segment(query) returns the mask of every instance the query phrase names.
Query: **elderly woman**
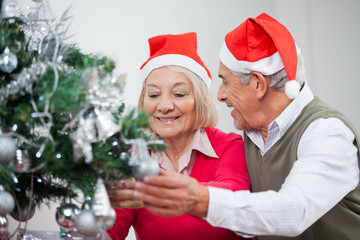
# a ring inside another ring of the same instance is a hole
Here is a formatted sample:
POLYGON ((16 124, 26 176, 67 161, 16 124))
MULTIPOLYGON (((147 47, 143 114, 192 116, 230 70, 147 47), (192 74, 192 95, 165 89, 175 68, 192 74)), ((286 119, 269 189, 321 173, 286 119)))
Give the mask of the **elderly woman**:
MULTIPOLYGON (((196 37, 195 32, 176 35, 161 35, 149 39, 150 49, 150 57, 142 66, 140 72, 144 82, 139 101, 139 108, 144 109, 151 115, 149 120, 151 125, 152 131, 167 143, 168 147, 165 152, 151 152, 151 156, 157 160, 161 168, 167 171, 181 173, 192 177, 204 185, 236 190, 250 189, 250 182, 245 159, 244 144, 241 136, 233 133, 226 134, 215 128, 218 116, 215 99, 210 91, 211 75, 198 55, 196 37)), ((116 209, 117 217, 116 223, 108 232, 113 239, 125 239, 131 226, 135 229, 137 239, 188 239, 242 239, 231 231, 219 228, 213 227, 203 220, 189 215, 167 218, 154 215, 142 207, 142 203, 132 200, 133 183, 127 182, 129 189, 123 190, 108 190, 110 199, 121 198, 116 201, 112 200, 112 206, 116 209)))

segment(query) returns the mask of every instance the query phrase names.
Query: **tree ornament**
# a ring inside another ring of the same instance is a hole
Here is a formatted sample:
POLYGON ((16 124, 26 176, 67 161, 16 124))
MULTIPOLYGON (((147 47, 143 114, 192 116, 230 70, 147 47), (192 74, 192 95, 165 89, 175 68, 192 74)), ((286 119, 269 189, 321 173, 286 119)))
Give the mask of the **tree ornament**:
POLYGON ((8 221, 6 217, 4 216, 0 216, 0 240, 7 240, 9 236, 8 225, 8 221))
POLYGON ((15 202, 13 197, 9 192, 5 191, 2 185, 0 185, 0 216, 4 216, 9 213, 12 212, 15 206, 15 202))
POLYGON ((14 209, 11 213, 10 215, 16 220, 19 222, 25 222, 32 218, 34 216, 35 212, 35 206, 31 201, 30 204, 28 206, 20 207, 16 205, 14 209))
POLYGON ((11 53, 8 47, 6 47, 4 51, 0 56, 0 70, 7 73, 11 73, 14 69, 16 69, 18 62, 17 58, 15 54, 11 53))
POLYGON ((92 210, 94 214, 94 216, 98 218, 102 218, 110 215, 110 212, 112 208, 109 199, 103 180, 100 177, 97 181, 95 188, 94 198, 92 206, 92 210))
POLYGON ((70 231, 74 229, 75 225, 75 218, 80 212, 80 211, 79 207, 72 203, 71 202, 70 198, 65 198, 61 206, 57 208, 56 215, 56 220, 61 229, 65 231, 70 231))
POLYGON ((2 137, 0 134, 0 163, 8 163, 14 160, 16 154, 16 150, 17 148, 15 140, 11 137, 2 135, 2 137))
POLYGON ((105 140, 116 133, 116 132, 120 131, 121 127, 114 122, 114 119, 111 112, 97 109, 94 109, 94 114, 95 112, 96 116, 95 124, 97 132, 97 136, 100 141, 104 141, 105 140))
POLYGON ((133 147, 130 160, 128 164, 132 166, 132 174, 135 178, 136 180, 141 181, 147 175, 158 175, 160 171, 160 169, 157 161, 150 157, 146 143, 144 139, 135 139, 133 143, 133 147))
POLYGON ((111 228, 115 223, 116 219, 116 213, 114 209, 112 208, 111 207, 110 214, 108 216, 104 217, 103 222, 104 222, 104 226, 105 230, 107 230, 111 228))
POLYGON ((75 217, 75 226, 79 233, 80 233, 85 236, 89 237, 94 236, 101 232, 101 231, 103 227, 103 222, 100 218, 96 218, 93 213, 94 212, 90 209, 83 209, 80 214, 75 217))
POLYGON ((16 149, 15 163, 16 167, 15 171, 19 173, 24 173, 28 172, 31 166, 31 159, 28 154, 27 150, 16 149))
POLYGON ((20 13, 18 5, 16 0, 2 0, 1 14, 1 18, 3 19, 7 19, 10 23, 14 23, 15 22, 15 18, 19 18, 20 17, 20 13))

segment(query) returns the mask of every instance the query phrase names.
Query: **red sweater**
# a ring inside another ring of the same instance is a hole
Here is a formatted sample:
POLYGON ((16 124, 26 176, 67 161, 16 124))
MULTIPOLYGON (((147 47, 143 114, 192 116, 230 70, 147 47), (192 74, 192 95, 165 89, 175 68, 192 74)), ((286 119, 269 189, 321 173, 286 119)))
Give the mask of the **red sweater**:
MULTIPOLYGON (((112 228, 108 230, 108 234, 115 240, 125 239, 129 229, 132 225, 138 240, 156 240, 167 239, 176 240, 199 240, 224 239, 228 240, 233 239, 243 239, 233 232, 229 230, 212 226, 202 219, 188 215, 184 215, 177 217, 168 218, 154 215, 144 208, 139 209, 116 209, 117 217, 116 222, 112 228)), ((212 146, 219 158, 212 158, 205 155, 200 152, 197 152, 195 161, 190 176, 198 180, 200 184, 207 186, 211 186, 233 190, 241 190, 250 189, 250 182, 245 157, 244 143, 241 136, 234 133, 226 134, 215 128, 207 128, 206 132, 212 146)))

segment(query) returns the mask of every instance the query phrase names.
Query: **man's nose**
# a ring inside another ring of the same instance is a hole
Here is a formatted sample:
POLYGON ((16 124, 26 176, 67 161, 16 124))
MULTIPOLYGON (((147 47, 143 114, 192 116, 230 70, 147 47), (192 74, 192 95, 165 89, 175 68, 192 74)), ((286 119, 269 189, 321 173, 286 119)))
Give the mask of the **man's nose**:
POLYGON ((226 93, 226 92, 223 88, 222 84, 221 84, 218 91, 217 96, 218 101, 223 102, 225 102, 227 100, 226 93))

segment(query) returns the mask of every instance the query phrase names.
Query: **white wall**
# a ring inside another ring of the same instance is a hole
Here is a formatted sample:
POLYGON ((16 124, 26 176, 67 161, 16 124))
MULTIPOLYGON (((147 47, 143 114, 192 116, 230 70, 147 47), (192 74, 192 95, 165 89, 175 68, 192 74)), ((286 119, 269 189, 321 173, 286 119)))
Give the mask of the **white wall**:
MULTIPOLYGON (((124 97, 128 106, 136 106, 141 84, 138 75, 138 69, 149 55, 147 39, 158 34, 179 33, 194 31, 198 33, 198 52, 209 69, 213 77, 212 89, 215 95, 220 81, 217 76, 218 60, 218 52, 225 34, 237 26, 248 17, 255 17, 262 12, 266 12, 276 18, 288 28, 301 48, 305 59, 310 86, 315 94, 347 115, 360 131, 360 111, 358 106, 360 99, 358 92, 360 88, 360 82, 358 76, 360 49, 360 17, 358 13, 360 9, 360 1, 356 0, 243 0, 181 0, 175 1, 169 0, 52 0, 51 4, 55 13, 60 14, 71 4, 73 16, 72 25, 72 32, 76 34, 70 41, 78 43, 79 47, 87 52, 100 53, 113 58, 117 63, 117 73, 126 73, 128 77, 124 97)), ((55 207, 59 205, 54 204, 49 211, 46 207, 38 212, 28 225, 30 229, 58 231, 55 221, 55 207)), ((232 125, 233 121, 226 107, 219 103, 222 119, 218 127, 226 132, 235 131, 232 125)), ((28 0, 19 0, 24 7, 34 2, 28 0)), ((135 239, 132 234, 128 239, 135 239)))

